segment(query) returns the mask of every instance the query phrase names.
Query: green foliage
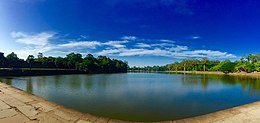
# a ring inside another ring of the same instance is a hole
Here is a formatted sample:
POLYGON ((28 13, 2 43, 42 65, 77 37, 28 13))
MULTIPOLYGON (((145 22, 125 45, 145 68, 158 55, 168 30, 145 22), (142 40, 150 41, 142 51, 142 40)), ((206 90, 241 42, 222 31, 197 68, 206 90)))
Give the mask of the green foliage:
POLYGON ((35 59, 33 55, 29 55, 26 60, 28 63, 32 63, 36 60, 35 59))
POLYGON ((6 58, 10 61, 12 62, 19 61, 19 58, 17 57, 17 53, 16 55, 13 51, 10 55, 9 53, 6 58))
POLYGON ((135 66, 129 69, 129 70, 140 71, 167 71, 165 70, 172 71, 221 71, 225 73, 236 72, 250 72, 259 71, 260 73, 260 54, 251 54, 241 57, 240 61, 238 61, 232 62, 228 60, 221 62, 217 60, 210 60, 207 58, 206 57, 199 60, 197 59, 184 59, 180 62, 175 62, 171 64, 169 64, 165 66, 156 66, 150 67, 152 66, 142 67, 135 67, 135 66))
POLYGON ((224 61, 223 61, 222 65, 220 67, 220 71, 225 72, 223 73, 227 73, 234 72, 236 64, 228 60, 224 61))
MULTIPOLYGON (((37 69, 49 69, 47 68, 56 69, 70 69, 84 71, 87 73, 110 73, 123 72, 127 72, 128 67, 128 63, 120 60, 115 59, 111 59, 105 56, 98 56, 98 58, 96 58, 91 54, 89 54, 83 59, 81 54, 77 53, 72 53, 68 54, 65 58, 59 57, 50 57, 52 56, 46 57, 41 56, 43 57, 36 58, 32 55, 29 55, 26 60, 27 61, 21 60, 19 59, 15 53, 12 53, 8 55, 8 59, 6 59, 10 62, 13 61, 13 64, 9 64, 9 66, 0 64, 1 67, 8 67, 19 66, 16 68, 28 68, 29 65, 30 67, 30 71, 32 68, 37 69)), ((2 55, 4 59, 6 58, 2 55)), ((0 63, 2 63, 1 60, 0 63)))
POLYGON ((68 54, 65 58, 67 60, 67 64, 69 68, 75 69, 77 64, 79 67, 79 63, 81 63, 83 59, 82 60, 82 55, 80 54, 76 54, 72 52, 73 53, 68 54))
POLYGON ((260 62, 256 62, 255 64, 254 62, 255 71, 260 72, 260 62))

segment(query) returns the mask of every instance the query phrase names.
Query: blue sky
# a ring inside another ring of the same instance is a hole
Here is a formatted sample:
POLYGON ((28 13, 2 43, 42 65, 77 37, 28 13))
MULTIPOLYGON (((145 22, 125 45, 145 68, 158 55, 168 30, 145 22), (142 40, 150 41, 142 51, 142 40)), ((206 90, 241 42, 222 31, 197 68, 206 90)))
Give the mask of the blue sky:
POLYGON ((0 0, 0 52, 7 54, 13 51, 21 58, 25 58, 30 54, 37 55, 38 52, 42 52, 46 56, 64 56, 70 52, 77 52, 85 55, 90 53, 96 56, 103 55, 128 61, 130 66, 159 65, 163 65, 186 58, 198 58, 207 57, 222 60, 226 59, 237 60, 242 54, 256 53, 260 53, 260 8, 259 10, 260 1, 256 0, 234 0, 230 1, 224 0, 65 0, 0 0))

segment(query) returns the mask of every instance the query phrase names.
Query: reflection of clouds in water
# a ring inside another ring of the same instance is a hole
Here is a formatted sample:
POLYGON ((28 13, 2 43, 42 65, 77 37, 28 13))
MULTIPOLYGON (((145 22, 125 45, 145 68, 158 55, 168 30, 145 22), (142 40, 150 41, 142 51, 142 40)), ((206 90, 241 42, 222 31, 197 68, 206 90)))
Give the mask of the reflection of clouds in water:
POLYGON ((159 112, 161 118, 168 118, 188 116, 191 114, 198 114, 205 113, 219 109, 227 108, 235 105, 239 105, 260 98, 258 95, 253 95, 249 88, 257 90, 260 80, 254 80, 242 78, 236 78, 210 75, 170 74, 146 73, 129 73, 127 74, 106 74, 84 75, 71 75, 49 76, 44 76, 15 79, 11 81, 12 85, 25 90, 31 79, 32 91, 34 94, 39 95, 50 100, 79 110, 101 115, 109 116, 111 114, 125 115, 131 117, 151 117, 156 118, 159 112), (242 91, 245 86, 246 91, 242 91))

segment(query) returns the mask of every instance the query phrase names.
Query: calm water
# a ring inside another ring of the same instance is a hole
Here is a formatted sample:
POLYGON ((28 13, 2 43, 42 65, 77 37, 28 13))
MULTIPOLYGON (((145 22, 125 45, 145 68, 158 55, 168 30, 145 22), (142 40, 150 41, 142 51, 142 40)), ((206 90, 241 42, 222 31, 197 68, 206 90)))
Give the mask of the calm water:
POLYGON ((136 121, 158 121, 184 118, 208 113, 260 100, 260 79, 246 78, 225 76, 209 75, 194 75, 150 73, 129 73, 125 74, 109 74, 87 75, 68 75, 50 76, 28 77, 0 78, 0 81, 3 81, 13 86, 55 102, 65 106, 70 107, 83 112, 87 112, 96 115, 125 120, 136 121))

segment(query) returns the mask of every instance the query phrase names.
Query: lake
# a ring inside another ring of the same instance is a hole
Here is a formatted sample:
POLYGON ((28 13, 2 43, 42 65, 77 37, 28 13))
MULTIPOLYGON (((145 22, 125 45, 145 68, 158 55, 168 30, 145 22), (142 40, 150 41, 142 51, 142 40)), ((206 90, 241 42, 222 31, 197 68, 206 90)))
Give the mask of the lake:
POLYGON ((158 121, 178 119, 196 116, 209 113, 260 100, 260 79, 234 76, 212 75, 177 74, 155 73, 124 73, 122 74, 104 74, 82 75, 67 75, 47 76, 25 77, 18 77, 0 78, 0 81, 4 82, 15 87, 57 103, 77 110, 83 112, 85 112, 99 116, 103 116, 118 119, 132 121, 158 121))

